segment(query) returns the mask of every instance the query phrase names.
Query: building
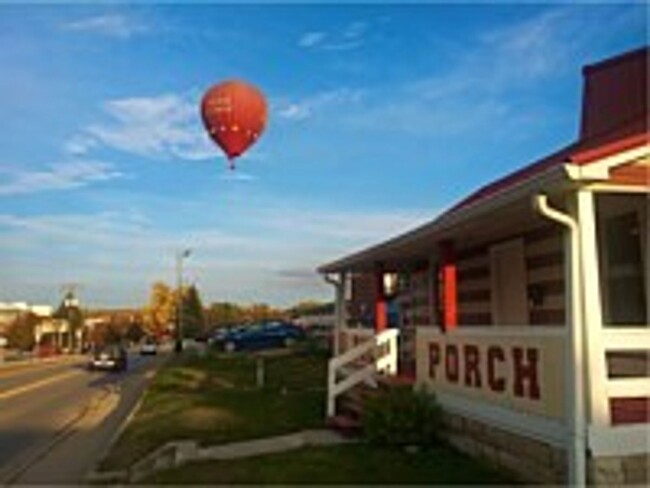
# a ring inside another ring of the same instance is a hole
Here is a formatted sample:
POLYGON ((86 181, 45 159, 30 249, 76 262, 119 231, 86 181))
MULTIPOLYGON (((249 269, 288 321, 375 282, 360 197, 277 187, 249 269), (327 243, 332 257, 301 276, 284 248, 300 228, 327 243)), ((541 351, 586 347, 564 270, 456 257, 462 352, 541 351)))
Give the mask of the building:
POLYGON ((479 189, 428 224, 323 266, 318 270, 336 284, 336 357, 331 359, 328 383, 328 416, 337 415, 337 398, 378 372, 411 374, 416 385, 432 390, 446 412, 450 438, 458 448, 487 458, 536 482, 584 484, 586 478, 596 484, 648 483, 649 462, 650 353, 650 155, 648 121, 648 48, 641 49, 585 67, 581 121, 578 139, 544 158, 479 189), (351 282, 365 283, 364 303, 371 299, 372 328, 355 327, 347 315, 357 305, 346 303, 351 282), (361 357, 375 358, 373 367, 352 368, 361 357), (397 327, 389 327, 389 308, 398 309, 397 327))
POLYGON ((6 303, 0 302, 0 336, 3 336, 8 327, 19 317, 24 314, 31 313, 42 319, 52 316, 53 310, 51 306, 45 305, 31 305, 25 302, 18 302, 6 303))

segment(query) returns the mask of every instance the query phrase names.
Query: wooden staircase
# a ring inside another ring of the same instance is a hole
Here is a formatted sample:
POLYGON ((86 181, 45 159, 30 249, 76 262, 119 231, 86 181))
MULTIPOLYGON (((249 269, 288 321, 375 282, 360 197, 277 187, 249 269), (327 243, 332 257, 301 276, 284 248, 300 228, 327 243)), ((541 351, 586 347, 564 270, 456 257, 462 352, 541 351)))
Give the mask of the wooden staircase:
POLYGON ((390 329, 379 334, 330 360, 328 372, 328 410, 327 425, 332 428, 346 435, 357 435, 362 432, 364 403, 370 398, 374 397, 395 386, 412 386, 415 381, 411 375, 403 376, 397 375, 397 365, 398 361, 397 346, 398 330, 390 329))

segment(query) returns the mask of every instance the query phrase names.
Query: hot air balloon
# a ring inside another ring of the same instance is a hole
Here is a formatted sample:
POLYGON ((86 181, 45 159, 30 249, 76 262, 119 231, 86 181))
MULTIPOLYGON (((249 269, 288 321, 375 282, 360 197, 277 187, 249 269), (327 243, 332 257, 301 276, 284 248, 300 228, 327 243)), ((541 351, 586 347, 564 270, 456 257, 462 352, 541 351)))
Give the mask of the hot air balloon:
POLYGON ((229 168, 234 170, 234 160, 241 155, 253 144, 259 139, 265 127, 267 119, 267 105, 264 95, 255 87, 245 82, 238 80, 228 80, 213 86, 206 91, 201 102, 201 113, 204 125, 213 141, 222 149, 229 161, 229 168))

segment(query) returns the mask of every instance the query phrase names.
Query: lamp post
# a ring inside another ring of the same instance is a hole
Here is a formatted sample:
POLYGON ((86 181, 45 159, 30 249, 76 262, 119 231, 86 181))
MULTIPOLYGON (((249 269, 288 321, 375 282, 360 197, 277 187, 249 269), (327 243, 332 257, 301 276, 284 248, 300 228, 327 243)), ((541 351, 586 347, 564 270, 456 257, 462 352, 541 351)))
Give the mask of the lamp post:
POLYGON ((179 354, 183 348, 183 292, 182 287, 183 283, 182 268, 183 259, 189 257, 191 253, 191 249, 185 249, 176 253, 177 290, 178 295, 177 310, 176 342, 175 351, 179 354))

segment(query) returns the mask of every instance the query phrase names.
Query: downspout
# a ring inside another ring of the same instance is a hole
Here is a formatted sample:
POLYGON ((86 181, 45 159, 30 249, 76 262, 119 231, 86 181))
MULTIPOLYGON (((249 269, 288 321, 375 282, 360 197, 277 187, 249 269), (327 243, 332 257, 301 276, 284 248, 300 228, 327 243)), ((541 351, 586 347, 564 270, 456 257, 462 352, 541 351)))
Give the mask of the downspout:
POLYGON ((570 305, 571 328, 570 343, 568 347, 570 354, 569 370, 570 376, 567 385, 571 388, 565 388, 571 407, 570 430, 571 448, 569 454, 569 485, 581 487, 586 485, 586 452, 584 398, 584 383, 582 371, 583 361, 583 332, 582 293, 580 287, 580 260, 579 229, 578 224, 573 217, 549 206, 547 195, 539 194, 534 196, 534 207, 541 215, 566 227, 570 233, 569 241, 565 245, 565 253, 569 256, 570 266, 564 280, 571 285, 566 288, 568 295, 566 303, 570 305))
POLYGON ((326 273, 323 277, 326 282, 334 286, 335 290, 335 324, 333 334, 333 356, 338 356, 340 351, 340 331, 344 324, 345 290, 345 274, 341 272, 339 280, 333 278, 326 273))

